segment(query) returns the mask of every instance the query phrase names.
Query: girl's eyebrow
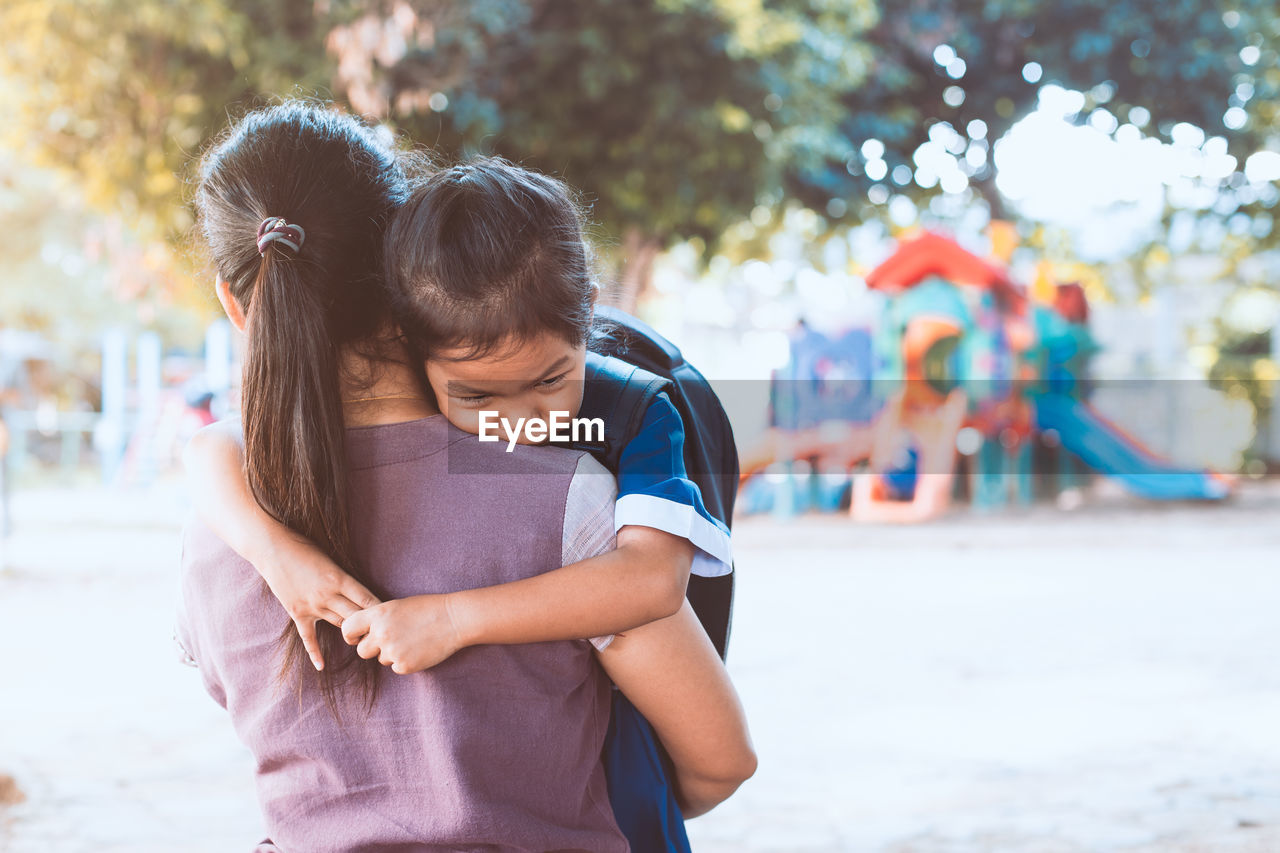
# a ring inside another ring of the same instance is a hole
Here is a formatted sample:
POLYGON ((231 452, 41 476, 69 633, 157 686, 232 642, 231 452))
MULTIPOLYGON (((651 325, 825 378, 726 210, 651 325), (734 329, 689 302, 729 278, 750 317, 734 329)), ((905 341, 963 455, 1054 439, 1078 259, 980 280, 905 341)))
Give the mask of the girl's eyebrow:
POLYGON ((450 380, 447 385, 448 391, 451 395, 470 396, 492 396, 492 392, 488 390, 468 385, 464 383, 454 380, 450 380))
MULTIPOLYGON (((570 358, 568 355, 563 355, 541 372, 543 378, 555 375, 564 370, 569 366, 570 358)), ((533 384, 543 381, 543 379, 535 380, 533 384)))
MULTIPOLYGON (((471 385, 459 380, 449 380, 447 384, 448 392, 453 395, 468 396, 493 396, 493 392, 487 389, 471 385)), ((571 360, 569 355, 563 355, 539 373, 541 378, 530 381, 528 387, 534 387, 548 377, 567 369, 571 360)))

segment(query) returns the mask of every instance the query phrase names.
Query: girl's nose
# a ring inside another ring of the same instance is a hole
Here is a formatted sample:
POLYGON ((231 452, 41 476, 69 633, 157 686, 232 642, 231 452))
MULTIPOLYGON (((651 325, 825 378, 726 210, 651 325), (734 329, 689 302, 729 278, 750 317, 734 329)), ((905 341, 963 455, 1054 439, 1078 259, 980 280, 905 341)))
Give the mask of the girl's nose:
POLYGON ((504 416, 513 424, 519 419, 524 419, 526 424, 535 420, 541 420, 545 419, 545 415, 538 407, 530 405, 510 405, 505 407, 504 416))

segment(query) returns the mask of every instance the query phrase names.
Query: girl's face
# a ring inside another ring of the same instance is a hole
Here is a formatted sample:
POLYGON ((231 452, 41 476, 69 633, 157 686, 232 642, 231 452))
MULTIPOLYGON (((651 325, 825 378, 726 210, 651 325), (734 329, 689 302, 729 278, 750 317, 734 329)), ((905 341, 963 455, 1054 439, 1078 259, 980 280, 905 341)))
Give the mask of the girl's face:
MULTIPOLYGON (((473 358, 459 358, 467 354, 465 348, 439 351, 426 361, 426 375, 443 413, 453 425, 468 433, 480 434, 480 412, 493 412, 514 424, 518 418, 536 418, 550 423, 553 412, 568 414, 561 417, 575 418, 580 410, 585 376, 585 343, 576 346, 551 333, 544 334, 498 347, 492 354, 473 358)), ((519 443, 528 443, 521 431, 519 443)))

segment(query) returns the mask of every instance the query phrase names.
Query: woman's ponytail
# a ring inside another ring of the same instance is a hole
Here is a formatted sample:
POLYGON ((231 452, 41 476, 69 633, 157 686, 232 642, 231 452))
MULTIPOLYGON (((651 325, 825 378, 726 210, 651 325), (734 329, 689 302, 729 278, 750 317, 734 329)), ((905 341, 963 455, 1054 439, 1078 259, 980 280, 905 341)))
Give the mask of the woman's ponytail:
MULTIPOLYGON (((241 392, 247 478, 257 502, 276 519, 311 541, 358 580, 370 584, 356 561, 348 523, 347 472, 337 349, 330 338, 325 307, 305 285, 306 263, 281 246, 267 246, 254 289, 253 318, 249 326, 241 392)), ((356 660, 336 629, 326 623, 317 627, 323 658, 335 663, 321 674, 321 687, 331 707, 336 709, 330 672, 337 673, 356 660)), ((281 675, 307 670, 305 650, 292 622, 286 624, 280 638, 285 647, 281 675)), ((366 681, 374 670, 363 666, 366 681)))
MULTIPOLYGON (((383 139, 356 119, 313 104, 290 102, 246 115, 204 159, 196 202, 200 224, 220 274, 249 320, 242 390, 246 472, 254 497, 268 513, 318 546, 357 581, 375 590, 356 559, 349 526, 348 483, 340 377, 343 349, 371 339, 389 321, 389 304, 381 279, 382 230, 409 190, 401 162, 383 139)), ((316 674, 330 709, 337 713, 334 686, 355 670, 373 701, 380 666, 355 655, 331 625, 317 626, 326 669, 315 674, 291 621, 282 626, 282 676, 316 674)))

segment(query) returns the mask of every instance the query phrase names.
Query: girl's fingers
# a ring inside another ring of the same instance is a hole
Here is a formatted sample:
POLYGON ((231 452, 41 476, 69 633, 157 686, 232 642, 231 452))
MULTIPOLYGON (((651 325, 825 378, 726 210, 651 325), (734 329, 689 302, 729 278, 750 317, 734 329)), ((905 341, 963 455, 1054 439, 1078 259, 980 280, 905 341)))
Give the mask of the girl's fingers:
POLYGON ((375 606, 382 602, 366 588, 351 578, 347 577, 342 585, 341 594, 347 598, 358 609, 363 609, 375 606))
POLYGON ((345 621, 344 616, 334 610, 328 609, 320 609, 319 614, 320 618, 337 628, 341 629, 345 621))
POLYGON ((341 628, 344 639, 349 645, 354 645, 367 635, 370 625, 370 615, 364 611, 358 611, 343 621, 341 628))
POLYGON ((316 631, 316 623, 310 619, 295 620, 294 624, 302 640, 304 647, 317 672, 322 670, 324 665, 323 656, 321 652, 316 631))
POLYGON ((367 660, 379 656, 381 651, 378 645, 373 641, 372 637, 366 634, 363 640, 361 640, 357 646, 357 654, 362 658, 367 660))
POLYGON ((327 604, 329 608, 340 616, 344 620, 349 618, 363 608, 348 596, 340 594, 329 601, 327 604))

